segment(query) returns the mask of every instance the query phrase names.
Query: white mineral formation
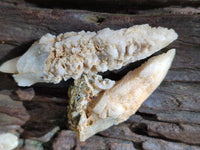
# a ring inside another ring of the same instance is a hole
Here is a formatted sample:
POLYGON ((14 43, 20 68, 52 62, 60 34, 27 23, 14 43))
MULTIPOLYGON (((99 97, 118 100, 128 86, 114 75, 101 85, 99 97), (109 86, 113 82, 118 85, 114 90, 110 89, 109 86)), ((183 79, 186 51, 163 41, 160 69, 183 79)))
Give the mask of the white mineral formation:
POLYGON ((20 57, 16 58, 4 63, 0 68, 0 72, 14 73, 13 77, 19 86, 30 86, 35 83, 42 82, 59 83, 62 79, 67 80, 70 78, 77 79, 83 74, 103 72, 110 70, 118 69, 130 63, 147 57, 165 47, 177 38, 177 35, 174 30, 161 27, 153 28, 146 24, 144 25, 136 25, 127 29, 113 30, 106 28, 97 32, 87 32, 83 31, 79 32, 69 32, 55 36, 50 34, 46 34, 33 44, 25 54, 20 57))
POLYGON ((4 133, 0 134, 0 150, 12 150, 18 146, 18 140, 17 136, 13 135, 15 134, 9 133, 4 133))
POLYGON ((15 58, 4 63, 0 68, 0 72, 12 73, 15 80, 19 86, 30 86, 39 82, 54 83, 58 83, 62 80, 74 79, 74 85, 70 87, 69 94, 70 99, 68 109, 68 119, 72 127, 78 134, 81 141, 84 141, 96 133, 127 120, 133 114, 134 114, 141 105, 161 83, 172 63, 175 53, 175 48, 164 54, 150 58, 148 61, 138 68, 130 72, 119 81, 113 81, 109 79, 102 78, 98 73, 118 69, 128 64, 145 58, 150 56, 154 53, 165 47, 179 37, 174 30, 161 27, 153 28, 146 24, 144 25, 137 25, 126 29, 112 30, 108 28, 95 32, 69 32, 55 36, 50 34, 46 34, 33 44, 25 54, 20 57, 15 58))
POLYGON ((135 113, 141 105, 152 93, 160 84, 166 75, 175 55, 175 49, 173 49, 161 55, 150 58, 148 61, 138 68, 133 71, 131 71, 126 75, 111 88, 107 90, 105 90, 102 94, 98 95, 96 99, 92 101, 90 101, 86 108, 82 111, 79 111, 80 113, 79 121, 75 130, 77 131, 80 139, 80 141, 84 141, 88 138, 95 134, 112 126, 112 125, 116 125, 128 119, 131 115, 135 113))

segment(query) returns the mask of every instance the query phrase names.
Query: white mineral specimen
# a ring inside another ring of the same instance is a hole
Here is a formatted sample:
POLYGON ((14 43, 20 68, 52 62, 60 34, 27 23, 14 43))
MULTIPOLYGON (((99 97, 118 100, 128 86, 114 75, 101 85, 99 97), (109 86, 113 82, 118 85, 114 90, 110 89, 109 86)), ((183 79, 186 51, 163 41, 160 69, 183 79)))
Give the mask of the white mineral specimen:
POLYGON ((12 150, 18 146, 18 140, 17 136, 13 135, 15 134, 9 133, 4 133, 0 134, 0 150, 12 150))
POLYGON ((102 94, 98 95, 96 99, 92 101, 91 100, 85 109, 81 111, 77 126, 75 129, 78 133, 80 140, 83 141, 95 134, 112 126, 112 125, 116 125, 128 119, 131 115, 135 113, 141 105, 152 93, 160 84, 166 75, 175 55, 175 49, 171 49, 166 53, 151 58, 145 63, 141 66, 133 71, 131 71, 126 75, 111 88, 109 90, 105 90, 102 94))
POLYGON ((0 71, 10 73, 15 73, 13 76, 19 86, 30 86, 33 84, 40 82, 44 82, 59 83, 62 79, 67 80, 70 78, 77 79, 84 73, 86 74, 91 73, 103 72, 110 70, 118 69, 130 63, 147 57, 165 47, 177 38, 178 36, 173 29, 169 29, 161 27, 155 28, 150 27, 147 23, 144 25, 136 25, 127 29, 113 30, 106 28, 97 32, 87 32, 83 31, 79 32, 69 32, 55 36, 50 34, 46 34, 33 44, 26 53, 19 58, 6 62, 0 67, 0 71))
POLYGON ((104 79, 96 73, 118 69, 132 62, 143 59, 150 56, 154 53, 165 47, 179 37, 174 30, 161 27, 153 28, 146 24, 144 25, 136 25, 127 29, 113 30, 108 28, 95 32, 69 32, 55 36, 50 34, 46 34, 33 44, 25 54, 20 57, 9 60, 0 66, 0 71, 14 74, 13 77, 19 86, 30 86, 38 82, 57 83, 64 79, 65 81, 71 78, 75 79, 74 84, 69 91, 70 100, 68 110, 68 118, 73 128, 78 134, 81 141, 84 141, 96 133, 126 120, 132 115, 160 84, 164 78, 173 60, 176 51, 173 49, 164 54, 153 57, 141 66, 128 74, 119 81, 113 81, 109 79, 104 79))

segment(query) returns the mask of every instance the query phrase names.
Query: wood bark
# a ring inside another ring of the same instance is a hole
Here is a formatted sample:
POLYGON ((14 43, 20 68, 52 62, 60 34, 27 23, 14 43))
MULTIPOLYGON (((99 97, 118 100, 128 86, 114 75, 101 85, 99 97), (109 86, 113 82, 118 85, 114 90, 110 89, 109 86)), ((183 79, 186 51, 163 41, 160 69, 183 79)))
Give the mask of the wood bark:
MULTIPOLYGON (((134 25, 147 23, 153 26, 160 26, 172 28, 179 34, 179 38, 161 52, 171 48, 177 48, 177 53, 175 59, 171 68, 163 83, 159 87, 145 102, 135 115, 131 116, 126 122, 103 131, 84 142, 79 142, 75 133, 69 127, 67 123, 67 105, 68 99, 67 94, 67 90, 72 81, 64 82, 56 85, 52 84, 37 84, 29 88, 22 88, 17 86, 11 75, 0 73, 0 132, 11 132, 17 134, 21 140, 21 144, 17 149, 53 149, 55 150, 80 149, 142 149, 146 150, 153 149, 200 149, 200 47, 200 17, 198 8, 163 8, 151 10, 138 10, 133 14, 118 14, 94 12, 90 11, 40 8, 27 4, 24 0, 14 5, 10 0, 2 0, 0 7, 0 64, 7 60, 23 54, 33 42, 43 35, 47 33, 57 34, 69 31, 79 31, 83 30, 90 31, 97 31, 106 27, 114 29, 118 29, 134 25)), ((118 79, 130 70, 141 64, 142 60, 140 62, 129 65, 122 70, 106 73, 105 76, 116 78, 118 79)), ((182 1, 182 4, 190 6, 197 5, 200 1, 182 1)), ((178 2, 178 0, 174 2, 170 1, 165 1, 172 4, 178 2)), ((168 6, 159 0, 160 5, 168 6)), ((144 1, 145 5, 150 2, 144 1)), ((139 4, 140 1, 134 1, 139 4)))
POLYGON ((180 7, 197 7, 200 5, 200 1, 198 0, 83 0, 55 0, 27 0, 2 0, 0 1, 4 4, 16 6, 30 6, 46 8, 54 8, 75 9, 81 9, 100 12, 124 13, 137 13, 138 10, 147 10, 156 8, 160 8, 173 6, 180 7))

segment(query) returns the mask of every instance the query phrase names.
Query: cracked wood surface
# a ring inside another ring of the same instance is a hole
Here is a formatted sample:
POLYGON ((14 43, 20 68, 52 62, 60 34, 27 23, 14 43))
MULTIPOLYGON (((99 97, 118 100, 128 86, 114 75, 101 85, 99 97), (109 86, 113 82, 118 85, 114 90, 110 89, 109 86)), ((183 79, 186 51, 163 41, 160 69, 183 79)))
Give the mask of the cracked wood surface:
MULTIPOLYGON (((29 88, 22 88, 18 87, 10 75, 6 74, 0 73, 0 132, 12 132, 19 135, 21 139, 25 139, 22 146, 17 149, 43 149, 52 149, 57 150, 64 149, 120 149, 143 149, 147 150, 152 149, 200 149, 200 48, 200 16, 197 9, 188 10, 182 9, 180 12, 173 8, 166 8, 148 11, 147 10, 137 11, 137 14, 128 15, 122 14, 101 13, 79 10, 48 9, 33 7, 25 7, 22 0, 20 5, 16 6, 8 4, 9 0, 0 1, 9 5, 0 5, 0 64, 9 59, 20 55, 24 53, 32 43, 43 35, 47 33, 57 34, 69 31, 78 31, 83 30, 96 31, 106 27, 117 29, 138 24, 148 23, 153 26, 162 26, 174 29, 179 34, 179 38, 165 49, 176 48, 177 52, 173 65, 164 81, 152 95, 145 102, 135 115, 134 115, 127 121, 117 126, 114 126, 92 137, 85 142, 78 142, 75 132, 71 131, 67 123, 66 112, 67 114, 67 89, 71 81, 61 83, 56 85, 50 84, 37 84, 29 88)), ((122 70, 107 73, 106 76, 113 76, 118 79, 131 69, 141 64, 142 60, 140 62, 129 65, 122 70)))

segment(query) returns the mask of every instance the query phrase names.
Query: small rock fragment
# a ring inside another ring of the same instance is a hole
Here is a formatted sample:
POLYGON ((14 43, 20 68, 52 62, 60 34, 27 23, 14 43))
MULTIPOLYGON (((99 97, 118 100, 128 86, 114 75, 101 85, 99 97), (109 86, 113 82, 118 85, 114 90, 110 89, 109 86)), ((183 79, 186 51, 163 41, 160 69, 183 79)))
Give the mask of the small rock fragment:
POLYGON ((0 150, 12 150, 18 146, 18 137, 11 133, 3 133, 1 134, 0 135, 0 150))
POLYGON ((22 149, 23 150, 44 150, 44 149, 41 142, 34 140, 32 140, 26 139, 24 143, 25 144, 22 149))

